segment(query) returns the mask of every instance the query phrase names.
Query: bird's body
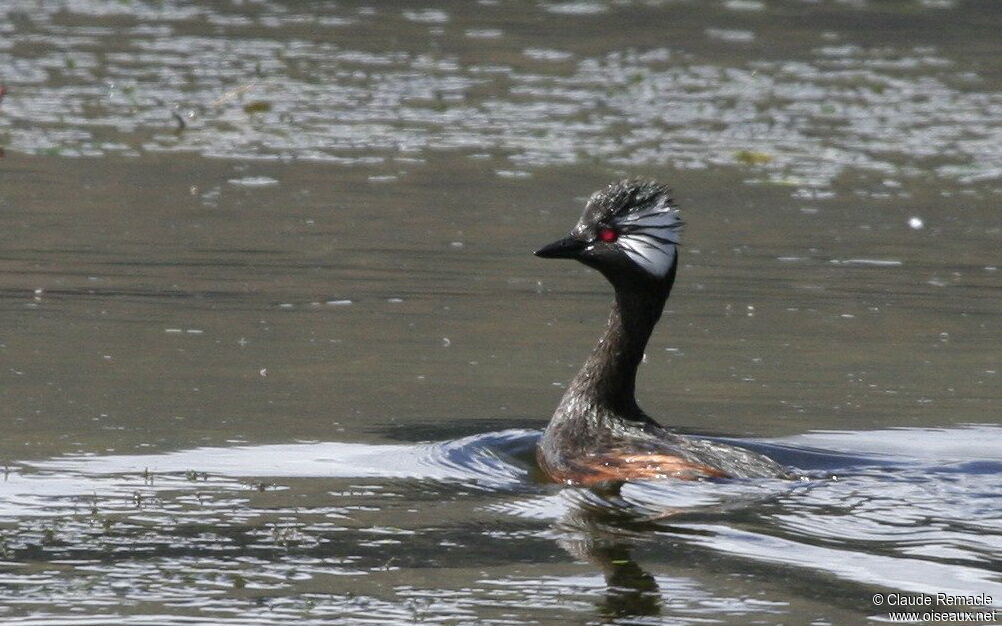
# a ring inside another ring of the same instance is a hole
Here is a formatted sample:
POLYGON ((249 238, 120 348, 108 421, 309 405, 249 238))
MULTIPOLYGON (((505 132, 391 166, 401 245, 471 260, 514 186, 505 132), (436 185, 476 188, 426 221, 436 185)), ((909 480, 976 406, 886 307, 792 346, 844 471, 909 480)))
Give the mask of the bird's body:
POLYGON ((676 478, 681 479, 787 477, 786 469, 765 456, 741 448, 673 433, 645 414, 635 402, 635 376, 653 328, 659 320, 676 276, 680 222, 668 188, 654 182, 622 181, 592 195, 581 218, 569 236, 536 252, 543 258, 574 258, 600 271, 615 288, 615 300, 606 331, 566 391, 539 444, 538 455, 541 466, 555 482, 586 485, 634 479, 676 478))

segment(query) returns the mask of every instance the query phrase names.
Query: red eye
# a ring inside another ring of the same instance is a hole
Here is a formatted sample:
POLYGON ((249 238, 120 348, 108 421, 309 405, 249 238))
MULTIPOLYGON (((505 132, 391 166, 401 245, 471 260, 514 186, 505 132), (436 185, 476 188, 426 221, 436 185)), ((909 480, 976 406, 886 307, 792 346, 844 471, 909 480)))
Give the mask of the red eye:
POLYGON ((609 243, 614 242, 618 239, 618 233, 616 230, 609 228, 600 228, 598 232, 598 239, 603 242, 609 243))

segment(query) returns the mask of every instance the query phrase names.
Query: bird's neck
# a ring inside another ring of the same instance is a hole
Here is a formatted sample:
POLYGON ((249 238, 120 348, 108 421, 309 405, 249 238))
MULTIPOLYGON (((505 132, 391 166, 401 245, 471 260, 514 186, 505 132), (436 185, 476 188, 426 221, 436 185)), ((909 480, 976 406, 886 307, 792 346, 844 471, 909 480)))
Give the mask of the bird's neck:
POLYGON ((635 398, 635 385, 637 370, 643 359, 646 346, 654 328, 660 318, 674 280, 675 266, 666 280, 655 282, 615 283, 615 300, 606 329, 593 351, 569 386, 557 414, 567 418, 574 418, 576 412, 644 421, 649 420, 638 407, 635 398))

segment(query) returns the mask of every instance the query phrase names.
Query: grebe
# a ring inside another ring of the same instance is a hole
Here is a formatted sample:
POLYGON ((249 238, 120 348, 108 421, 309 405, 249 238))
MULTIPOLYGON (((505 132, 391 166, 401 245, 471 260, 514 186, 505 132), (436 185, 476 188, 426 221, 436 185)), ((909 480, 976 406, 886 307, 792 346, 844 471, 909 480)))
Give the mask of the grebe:
POLYGON ((681 221, 668 187, 653 181, 627 180, 614 183, 590 196, 580 220, 567 237, 535 251, 538 257, 575 259, 601 272, 614 288, 615 298, 607 328, 593 351, 569 385, 539 444, 537 455, 541 466, 554 481, 568 484, 587 485, 635 479, 675 478, 679 479, 791 477, 783 467, 767 457, 745 449, 673 433, 641 411, 634 398, 636 374, 651 332, 661 316, 676 276, 681 221))

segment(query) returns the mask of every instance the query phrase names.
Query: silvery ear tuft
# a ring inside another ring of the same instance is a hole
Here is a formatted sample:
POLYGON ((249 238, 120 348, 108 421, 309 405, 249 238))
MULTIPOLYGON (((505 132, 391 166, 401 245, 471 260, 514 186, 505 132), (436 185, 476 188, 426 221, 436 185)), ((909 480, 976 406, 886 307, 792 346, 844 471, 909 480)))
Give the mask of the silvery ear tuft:
POLYGON ((622 187, 617 192, 625 194, 624 202, 612 216, 612 221, 620 232, 618 243, 631 260, 649 274, 657 278, 662 278, 666 276, 675 260, 683 223, 672 200, 670 189, 666 186, 651 182, 627 181, 623 183, 617 183, 612 187, 622 187))

